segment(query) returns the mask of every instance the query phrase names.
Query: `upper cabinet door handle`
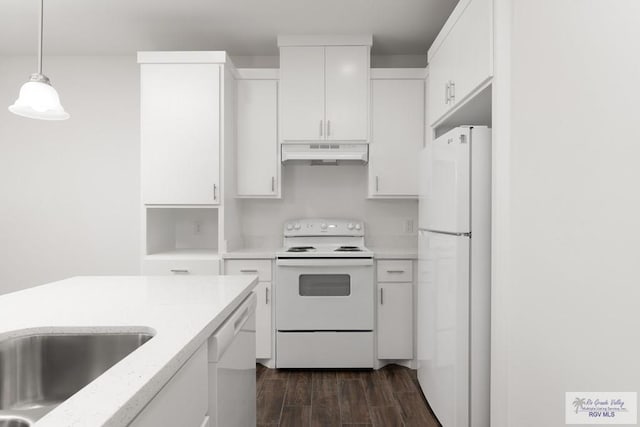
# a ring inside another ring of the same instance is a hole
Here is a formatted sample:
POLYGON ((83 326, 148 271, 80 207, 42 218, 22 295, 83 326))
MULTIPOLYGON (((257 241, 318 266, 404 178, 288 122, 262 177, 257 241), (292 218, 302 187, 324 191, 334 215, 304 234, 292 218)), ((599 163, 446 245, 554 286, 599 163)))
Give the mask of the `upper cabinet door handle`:
POLYGON ((327 131, 326 133, 328 138, 331 134, 331 124, 330 120, 327 120, 327 131))
POLYGON ((215 202, 217 199, 217 185, 215 184, 213 184, 213 198, 215 202))
POLYGON ((275 192, 275 177, 272 177, 271 180, 271 191, 274 192, 275 192))
POLYGON ((322 137, 323 135, 323 120, 320 120, 319 131, 319 136, 322 137))
POLYGON ((445 103, 448 104, 449 104, 450 96, 449 94, 450 84, 451 83, 447 82, 445 84, 445 103))

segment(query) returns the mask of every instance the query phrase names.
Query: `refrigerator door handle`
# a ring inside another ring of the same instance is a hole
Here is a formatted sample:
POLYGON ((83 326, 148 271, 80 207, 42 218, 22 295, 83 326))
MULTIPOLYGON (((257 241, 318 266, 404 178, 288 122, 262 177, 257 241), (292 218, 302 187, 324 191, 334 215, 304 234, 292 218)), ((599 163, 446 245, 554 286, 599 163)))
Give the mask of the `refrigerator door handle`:
POLYGON ((471 232, 462 233, 454 232, 450 232, 438 230, 428 229, 420 229, 420 231, 422 231, 440 234, 463 237, 471 237, 471 232))

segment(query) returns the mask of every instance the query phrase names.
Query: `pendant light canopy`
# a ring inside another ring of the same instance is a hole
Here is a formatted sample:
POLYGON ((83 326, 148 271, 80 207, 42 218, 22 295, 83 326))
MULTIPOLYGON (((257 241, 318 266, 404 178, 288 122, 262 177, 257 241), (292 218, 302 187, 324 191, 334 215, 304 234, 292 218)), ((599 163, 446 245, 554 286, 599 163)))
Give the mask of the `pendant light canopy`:
POLYGON ((18 115, 30 118, 46 120, 63 120, 67 119, 71 116, 65 111, 60 102, 58 94, 51 84, 49 78, 42 74, 43 36, 43 0, 40 0, 40 18, 39 35, 38 58, 38 72, 31 75, 30 80, 21 86, 18 98, 13 105, 9 106, 9 111, 18 115))

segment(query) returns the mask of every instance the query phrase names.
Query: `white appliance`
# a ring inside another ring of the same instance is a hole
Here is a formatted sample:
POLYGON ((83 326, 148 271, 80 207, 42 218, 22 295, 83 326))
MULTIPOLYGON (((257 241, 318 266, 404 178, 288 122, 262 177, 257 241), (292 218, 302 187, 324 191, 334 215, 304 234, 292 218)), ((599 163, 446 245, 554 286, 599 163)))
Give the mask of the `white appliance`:
POLYGON ((489 427, 490 322, 491 131, 488 127, 468 126, 453 129, 440 137, 426 147, 422 165, 419 231, 418 339, 419 383, 434 413, 444 427, 489 427))
POLYGON ((209 340, 209 415, 211 427, 224 427, 228 426, 251 427, 256 425, 256 382, 255 311, 257 303, 256 293, 251 293, 218 329, 209 340))
POLYGON ((276 364, 277 368, 373 368, 374 352, 373 338, 374 316, 374 284, 373 253, 364 247, 364 225, 361 221, 328 219, 303 219, 287 222, 284 227, 284 249, 276 254, 276 327, 277 331, 276 364))
POLYGON ((328 143, 293 143, 283 142, 281 145, 281 158, 283 163, 291 161, 309 161, 323 163, 336 163, 339 161, 347 161, 352 162, 367 163, 368 159, 368 144, 361 143, 359 144, 334 142, 328 143))

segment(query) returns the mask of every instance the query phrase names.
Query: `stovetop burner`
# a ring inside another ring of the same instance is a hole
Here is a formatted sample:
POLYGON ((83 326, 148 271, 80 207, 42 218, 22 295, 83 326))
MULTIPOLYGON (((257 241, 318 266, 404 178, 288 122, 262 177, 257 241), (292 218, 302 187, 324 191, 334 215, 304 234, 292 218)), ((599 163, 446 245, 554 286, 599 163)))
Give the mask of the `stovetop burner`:
POLYGON ((314 246, 297 246, 295 247, 289 247, 291 248, 287 249, 287 252, 308 252, 317 248, 313 247, 314 246))
POLYGON ((363 250, 362 248, 355 246, 341 246, 338 248, 334 250, 337 252, 362 252, 363 250))

